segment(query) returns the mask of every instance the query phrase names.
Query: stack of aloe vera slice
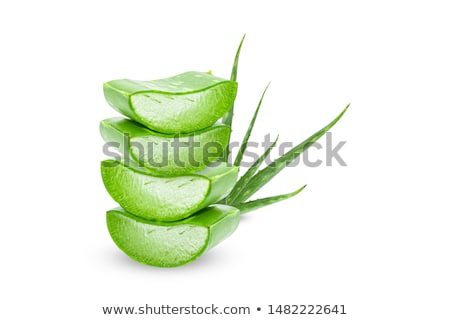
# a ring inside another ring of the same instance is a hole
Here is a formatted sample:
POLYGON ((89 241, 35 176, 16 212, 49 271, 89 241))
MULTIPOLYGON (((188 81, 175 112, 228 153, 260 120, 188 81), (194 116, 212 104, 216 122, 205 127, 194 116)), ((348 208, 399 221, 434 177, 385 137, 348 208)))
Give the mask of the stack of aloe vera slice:
POLYGON ((110 235, 118 247, 134 260, 146 264, 161 267, 175 267, 191 262, 232 234, 239 224, 240 215, 291 197, 302 191, 304 186, 293 192, 266 198, 248 201, 255 193, 339 121, 348 106, 329 124, 262 169, 258 170, 275 145, 276 140, 238 180, 239 167, 267 88, 263 92, 234 162, 228 161, 234 101, 237 93, 237 69, 243 38, 237 51, 230 80, 219 78, 209 73, 187 72, 170 78, 150 81, 114 80, 104 84, 104 94, 108 104, 128 118, 112 118, 101 121, 100 132, 106 142, 120 151, 122 158, 105 160, 101 164, 102 179, 109 194, 121 206, 107 212, 107 224, 110 235))
POLYGON ((104 84, 104 95, 110 106, 129 118, 112 118, 101 121, 100 132, 105 141, 119 150, 123 156, 120 160, 106 160, 101 163, 102 179, 109 194, 122 207, 107 211, 107 223, 111 236, 120 249, 133 258, 143 263, 158 266, 175 266, 187 263, 232 233, 239 223, 239 209, 219 204, 212 206, 230 193, 237 180, 238 168, 219 160, 228 144, 231 130, 229 125, 215 123, 226 114, 234 103, 238 83, 201 72, 188 72, 170 78, 150 81, 114 80, 104 84))

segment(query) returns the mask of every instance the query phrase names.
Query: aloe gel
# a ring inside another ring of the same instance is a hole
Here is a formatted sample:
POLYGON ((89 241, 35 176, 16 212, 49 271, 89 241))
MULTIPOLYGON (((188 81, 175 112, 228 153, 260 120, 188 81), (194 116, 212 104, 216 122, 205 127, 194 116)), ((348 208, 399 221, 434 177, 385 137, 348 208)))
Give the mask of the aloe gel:
POLYGON ((235 231, 240 221, 239 210, 233 207, 222 205, 214 205, 198 212, 194 215, 186 219, 174 222, 165 222, 149 221, 133 215, 120 208, 116 208, 107 212, 107 224, 110 235, 117 246, 126 254, 133 259, 144 264, 161 267, 174 267, 186 264, 198 258, 204 253, 221 242, 235 231))
POLYGON ((165 221, 173 221, 185 218, 199 210, 227 196, 236 183, 239 169, 226 163, 216 163, 202 171, 194 174, 172 177, 162 177, 154 176, 140 169, 115 160, 106 160, 101 163, 101 173, 104 184, 111 197, 126 210, 141 218, 165 221))
POLYGON ((163 134, 150 130, 131 120, 118 117, 101 120, 100 127, 100 133, 104 140, 114 146, 125 155, 129 156, 134 162, 138 163, 154 174, 165 175, 180 175, 201 170, 205 168, 207 164, 219 159, 227 145, 230 135, 230 130, 229 126, 217 124, 190 134, 163 134))
POLYGON ((121 113, 155 131, 166 133, 192 132, 203 129, 213 124, 229 110, 233 104, 237 93, 237 82, 220 78, 207 73, 193 71, 180 74, 170 78, 148 81, 139 81, 124 79, 110 81, 104 84, 104 95, 108 103, 115 109, 121 113))

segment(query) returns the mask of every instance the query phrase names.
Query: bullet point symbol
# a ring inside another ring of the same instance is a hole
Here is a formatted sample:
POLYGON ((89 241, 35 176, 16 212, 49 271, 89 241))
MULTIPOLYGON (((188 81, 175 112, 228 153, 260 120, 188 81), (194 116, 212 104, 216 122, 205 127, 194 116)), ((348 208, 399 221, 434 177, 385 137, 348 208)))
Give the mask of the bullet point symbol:
POLYGON ((258 306, 257 311, 261 311, 261 308, 259 307, 258 306))

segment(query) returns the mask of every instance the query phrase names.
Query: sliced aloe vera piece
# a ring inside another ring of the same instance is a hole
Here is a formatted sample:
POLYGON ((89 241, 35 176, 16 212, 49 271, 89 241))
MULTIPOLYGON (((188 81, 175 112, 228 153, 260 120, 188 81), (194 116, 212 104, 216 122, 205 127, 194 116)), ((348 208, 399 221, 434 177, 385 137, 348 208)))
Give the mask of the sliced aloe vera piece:
POLYGON ((104 84, 104 95, 109 104, 116 110, 155 131, 167 133, 194 132, 212 125, 230 109, 234 102, 237 92, 237 82, 220 78, 207 73, 197 72, 187 72, 170 78, 150 81, 137 81, 125 79, 111 81, 104 84))
POLYGON ((149 171, 155 174, 166 175, 179 175, 197 171, 204 169, 208 163, 212 162, 218 159, 227 145, 230 134, 230 130, 229 126, 218 124, 209 127, 190 134, 164 134, 152 131, 133 121, 123 118, 117 117, 101 121, 100 126, 100 131, 103 138, 106 142, 114 143, 122 153, 129 156, 140 165, 145 167, 149 171))
POLYGON ((202 171, 195 174, 173 177, 162 177, 154 176, 130 165, 114 160, 106 160, 101 163, 101 173, 104 184, 108 192, 114 200, 126 210, 137 216, 147 219, 153 219, 163 221, 173 221, 185 218, 228 195, 236 182, 238 174, 238 168, 225 163, 214 163, 214 167, 209 167, 202 171))
POLYGON ((110 235, 118 247, 131 258, 144 264, 162 267, 174 267, 186 264, 196 259, 209 249, 221 242, 235 231, 240 221, 239 210, 233 207, 222 205, 215 205, 204 209, 184 220, 173 222, 163 222, 149 221, 135 216, 120 208, 113 209, 107 212, 107 224, 110 235))

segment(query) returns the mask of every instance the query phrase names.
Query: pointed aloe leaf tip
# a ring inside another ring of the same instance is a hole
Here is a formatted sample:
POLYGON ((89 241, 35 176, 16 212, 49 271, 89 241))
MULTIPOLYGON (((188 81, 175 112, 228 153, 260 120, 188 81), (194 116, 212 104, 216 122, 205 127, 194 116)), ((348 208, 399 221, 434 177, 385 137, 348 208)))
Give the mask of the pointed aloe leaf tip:
MULTIPOLYGON (((240 54, 241 49, 246 35, 244 33, 244 35, 241 40, 236 53, 234 61, 230 78, 230 80, 235 81, 237 81, 238 66, 240 54)), ((229 126, 232 131, 232 122, 234 114, 234 104, 233 104, 230 109, 225 115, 222 119, 222 123, 229 126)), ((228 144, 226 148, 225 149, 223 157, 224 161, 227 161, 230 153, 229 146, 229 141, 228 144)))
POLYGON ((250 137, 256 120, 261 106, 265 95, 270 85, 270 81, 265 88, 261 96, 258 104, 251 121, 250 122, 247 130, 242 142, 234 163, 235 166, 239 166, 242 160, 244 154, 250 137))

